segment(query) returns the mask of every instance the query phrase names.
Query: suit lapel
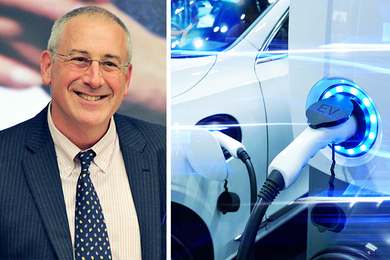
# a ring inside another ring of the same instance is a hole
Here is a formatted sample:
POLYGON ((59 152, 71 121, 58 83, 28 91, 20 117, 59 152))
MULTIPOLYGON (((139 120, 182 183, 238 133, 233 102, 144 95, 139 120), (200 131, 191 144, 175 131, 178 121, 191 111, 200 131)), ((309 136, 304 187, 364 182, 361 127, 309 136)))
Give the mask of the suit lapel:
POLYGON ((33 195, 47 233, 50 240, 57 255, 61 259, 73 259, 73 253, 68 221, 66 211, 64 200, 56 155, 53 141, 50 134, 47 121, 47 107, 33 119, 29 135, 27 146, 31 151, 30 155, 23 162, 24 171, 30 188, 33 195))
POLYGON ((146 152, 146 141, 139 129, 129 122, 130 119, 117 115, 116 114, 115 121, 124 161, 129 181, 130 187, 136 210, 140 229, 142 257, 144 259, 153 259, 149 256, 160 250, 161 240, 160 227, 156 226, 161 222, 161 213, 159 193, 159 185, 158 180, 150 173, 158 170, 153 168, 157 163, 152 162, 158 156, 152 156, 151 152, 146 152))

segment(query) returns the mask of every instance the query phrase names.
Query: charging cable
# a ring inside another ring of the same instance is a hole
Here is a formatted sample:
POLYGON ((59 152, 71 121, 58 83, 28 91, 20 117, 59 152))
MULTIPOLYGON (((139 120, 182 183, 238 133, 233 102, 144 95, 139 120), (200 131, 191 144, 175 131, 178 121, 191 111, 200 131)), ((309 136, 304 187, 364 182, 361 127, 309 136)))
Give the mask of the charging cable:
POLYGON ((358 125, 357 120, 352 113, 353 109, 353 104, 350 98, 342 95, 338 95, 319 101, 309 107, 306 112, 309 125, 302 133, 273 160, 268 169, 269 174, 258 196, 259 197, 250 216, 242 236, 236 259, 237 260, 247 260, 253 258, 253 248, 258 230, 267 209, 282 189, 286 189, 292 185, 298 177, 301 170, 316 153, 321 149, 325 148, 329 144, 336 143, 341 143, 355 135, 357 131, 358 125))
POLYGON ((250 210, 252 211, 257 199, 257 184, 255 172, 254 168, 252 164, 251 159, 246 150, 244 145, 233 138, 219 131, 212 131, 211 133, 221 146, 229 152, 232 156, 241 160, 245 165, 247 169, 249 175, 250 187, 250 191, 251 205, 250 210))

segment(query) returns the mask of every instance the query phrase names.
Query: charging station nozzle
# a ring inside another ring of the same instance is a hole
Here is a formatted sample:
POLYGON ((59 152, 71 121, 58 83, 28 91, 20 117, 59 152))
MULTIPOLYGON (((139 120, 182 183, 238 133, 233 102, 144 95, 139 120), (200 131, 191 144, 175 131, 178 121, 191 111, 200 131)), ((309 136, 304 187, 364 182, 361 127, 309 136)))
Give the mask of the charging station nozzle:
POLYGON ((222 147, 228 151, 229 151, 230 154, 236 158, 238 158, 238 150, 241 149, 245 150, 245 146, 240 142, 239 142, 233 138, 219 131, 211 131, 211 133, 221 146, 222 147))
POLYGON ((318 101, 308 108, 306 112, 309 126, 273 160, 268 169, 268 175, 267 179, 258 195, 258 199, 250 216, 242 236, 236 259, 239 260, 250 259, 253 249, 257 232, 268 207, 278 195, 280 190, 286 189, 292 185, 298 177, 301 170, 316 153, 331 143, 341 143, 357 134, 358 124, 356 117, 352 114, 354 106, 350 98, 342 95, 335 95, 327 99, 318 101))
POLYGON ((253 207, 256 202, 257 198, 256 194, 257 192, 257 183, 255 171, 250 159, 251 159, 249 155, 246 151, 246 149, 244 145, 233 138, 219 131, 211 131, 211 133, 218 142, 222 148, 226 149, 232 156, 241 160, 245 164, 248 171, 249 178, 250 184, 251 211, 252 211, 253 207))
POLYGON ((284 187, 281 189, 286 189, 292 185, 298 177, 301 170, 316 153, 331 143, 337 144, 343 142, 356 134, 358 124, 356 117, 352 114, 353 108, 353 104, 349 97, 338 95, 317 102, 310 106, 306 113, 309 125, 302 133, 273 160, 268 169, 269 174, 275 170, 281 173, 284 179, 284 187))

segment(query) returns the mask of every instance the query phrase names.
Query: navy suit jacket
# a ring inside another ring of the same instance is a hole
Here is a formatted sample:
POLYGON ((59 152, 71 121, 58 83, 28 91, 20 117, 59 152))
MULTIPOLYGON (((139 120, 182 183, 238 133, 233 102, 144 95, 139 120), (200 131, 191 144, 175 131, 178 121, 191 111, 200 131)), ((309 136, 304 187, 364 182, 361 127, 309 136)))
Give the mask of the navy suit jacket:
MULTIPOLYGON (((73 259, 73 250, 54 144, 48 127, 46 108, 33 118, 18 125, 0 132, 0 259, 73 259)), ((166 258, 166 227, 165 223, 166 205, 166 132, 164 127, 116 114, 114 116, 121 149, 138 218, 141 236, 142 258, 146 260, 154 259, 159 260, 166 258)))

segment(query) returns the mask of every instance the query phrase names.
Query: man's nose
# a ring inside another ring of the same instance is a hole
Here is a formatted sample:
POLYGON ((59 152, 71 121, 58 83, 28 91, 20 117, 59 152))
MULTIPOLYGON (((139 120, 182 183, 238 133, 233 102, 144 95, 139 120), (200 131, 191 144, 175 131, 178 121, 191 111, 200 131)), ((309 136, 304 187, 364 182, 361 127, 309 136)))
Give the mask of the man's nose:
POLYGON ((91 60, 91 63, 85 74, 84 78, 83 79, 84 83, 89 85, 93 88, 98 88, 104 84, 104 78, 102 74, 102 72, 100 68, 100 61, 96 60, 91 60))

